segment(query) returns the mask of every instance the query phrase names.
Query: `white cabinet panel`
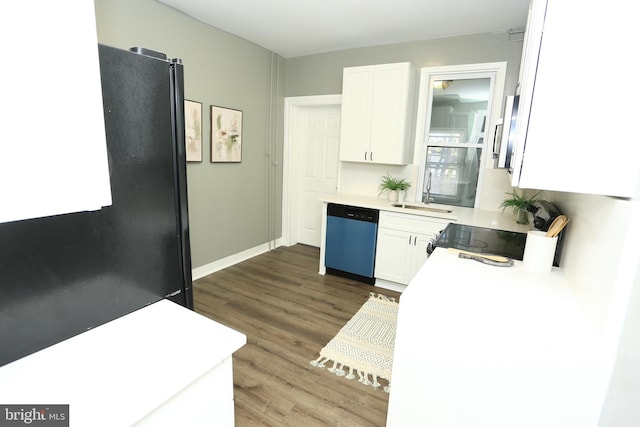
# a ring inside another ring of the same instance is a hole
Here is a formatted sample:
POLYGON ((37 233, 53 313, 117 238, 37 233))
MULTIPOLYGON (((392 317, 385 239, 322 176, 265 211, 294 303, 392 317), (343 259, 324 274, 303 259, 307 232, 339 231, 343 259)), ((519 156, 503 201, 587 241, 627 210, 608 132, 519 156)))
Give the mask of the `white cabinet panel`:
POLYGON ((414 246, 414 254, 413 261, 410 272, 410 276, 409 281, 413 279, 420 269, 423 266, 429 255, 427 251, 429 243, 431 243, 433 238, 436 233, 431 233, 429 234, 417 234, 414 246))
POLYGON ((407 285, 417 273, 428 257, 427 247, 437 233, 446 227, 448 221, 414 215, 403 214, 394 212, 380 212, 378 235, 376 250, 375 277, 386 280, 407 285))
POLYGON ((246 344, 246 336, 234 330, 168 300, 162 300, 4 366, 0 367, 0 400, 4 404, 22 404, 26 402, 63 402, 71 406, 71 426, 111 427, 116 426, 234 426, 234 418, 232 353, 246 344), (118 409, 104 411, 105 407, 118 409))
POLYGON ((3 201, 0 217, 1 222, 95 209, 110 205, 111 201, 94 8, 93 2, 82 1, 54 2, 39 0, 34 2, 16 2, 11 11, 0 16, 0 36, 3 41, 3 55, 10 60, 0 71, 3 86, 5 105, 1 116, 3 133, 0 143, 0 197, 3 201))
POLYGON ((364 66, 362 67, 354 67, 345 69, 343 73, 343 83, 342 106, 340 159, 343 160, 364 162, 368 160, 369 146, 371 131, 371 109, 373 90, 374 66, 364 66))
POLYGON ((406 119, 413 111, 408 105, 410 97, 409 88, 411 76, 411 68, 409 63, 389 64, 375 66, 374 92, 371 115, 371 132, 370 141, 371 161, 375 163, 381 163, 404 164, 409 162, 407 155, 408 151, 407 147, 412 123, 406 119))
POLYGON ((233 387, 232 356, 228 356, 224 361, 196 380, 186 388, 180 391, 170 399, 163 403, 135 424, 134 427, 154 427, 177 426, 181 425, 193 427, 209 427, 213 425, 223 427, 233 427, 235 423, 233 387))
POLYGON ((640 171, 635 153, 637 143, 633 127, 625 126, 634 123, 637 113, 628 103, 640 95, 640 83, 633 73, 636 34, 633 29, 635 25, 627 2, 616 0, 612 4, 588 3, 575 0, 534 0, 532 4, 533 16, 529 26, 529 50, 524 52, 521 88, 521 104, 526 103, 519 117, 518 141, 524 140, 524 150, 516 161, 516 167, 521 166, 521 170, 514 170, 513 184, 525 188, 630 197, 636 193, 640 171), (530 105, 528 121, 526 111, 530 105))
POLYGON ((413 241, 414 235, 408 232, 404 231, 385 228, 379 228, 376 249, 375 277, 397 283, 408 284, 409 280, 409 272, 411 261, 411 255, 413 251, 413 241))
POLYGON ((345 68, 343 74, 343 80, 341 142, 340 161, 369 162, 385 164, 406 164, 410 162, 414 106, 413 88, 416 72, 409 62, 345 68))

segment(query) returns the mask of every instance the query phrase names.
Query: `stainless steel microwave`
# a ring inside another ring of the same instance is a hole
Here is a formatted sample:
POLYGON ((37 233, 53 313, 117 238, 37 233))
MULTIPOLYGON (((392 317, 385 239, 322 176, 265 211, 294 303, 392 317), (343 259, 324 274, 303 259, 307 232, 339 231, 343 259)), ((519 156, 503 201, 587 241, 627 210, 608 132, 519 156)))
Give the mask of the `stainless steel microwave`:
POLYGON ((511 172, 513 170, 516 128, 516 120, 518 115, 519 95, 506 97, 504 113, 503 118, 496 123, 496 131, 494 135, 493 151, 493 155, 495 162, 495 168, 502 168, 507 169, 511 172))

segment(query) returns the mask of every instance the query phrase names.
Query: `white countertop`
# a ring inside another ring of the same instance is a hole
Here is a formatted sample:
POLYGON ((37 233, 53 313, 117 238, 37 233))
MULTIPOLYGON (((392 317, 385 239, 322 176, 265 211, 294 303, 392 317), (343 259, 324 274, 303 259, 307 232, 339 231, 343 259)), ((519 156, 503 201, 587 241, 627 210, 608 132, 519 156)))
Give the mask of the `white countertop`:
POLYGON ((453 206, 434 204, 425 205, 420 203, 412 202, 406 202, 407 205, 419 205, 436 208, 452 210, 452 213, 443 213, 429 212, 417 209, 403 208, 391 206, 395 203, 383 198, 370 197, 357 195, 341 194, 337 194, 323 198, 323 202, 328 203, 335 203, 403 213, 445 219, 459 223, 481 227, 485 227, 510 231, 524 232, 525 233, 532 228, 528 225, 517 224, 512 213, 508 210, 503 213, 502 210, 483 210, 453 206))
POLYGON ((607 385, 603 371, 601 338, 584 315, 560 270, 555 267, 551 273, 530 273, 519 260, 511 267, 496 267, 461 258, 442 248, 437 248, 401 296, 388 417, 388 426, 482 426, 581 427, 597 425, 599 412, 607 385))
POLYGON ((111 427, 132 425, 217 365, 246 343, 245 335, 167 300, 163 300, 11 363, 0 368, 0 404, 70 404, 71 426, 111 427))

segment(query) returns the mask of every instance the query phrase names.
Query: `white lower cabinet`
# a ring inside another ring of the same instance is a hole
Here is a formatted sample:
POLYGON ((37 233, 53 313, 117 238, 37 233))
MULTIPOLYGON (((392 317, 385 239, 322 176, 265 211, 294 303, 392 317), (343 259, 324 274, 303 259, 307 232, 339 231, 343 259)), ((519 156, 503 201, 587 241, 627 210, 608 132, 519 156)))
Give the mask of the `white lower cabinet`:
POLYGON ((390 281, 406 285, 411 281, 428 257, 427 250, 429 242, 447 225, 449 221, 423 216, 381 211, 379 221, 376 253, 375 270, 374 274, 376 278, 390 281))
POLYGON ((223 361, 165 402, 134 425, 134 427, 155 427, 185 425, 192 427, 221 426, 233 427, 235 423, 233 385, 232 355, 230 355, 223 361))
POLYGON ((71 426, 111 427, 116 426, 154 427, 177 426, 202 427, 208 426, 234 427, 233 353, 247 343, 245 335, 168 300, 162 300, 13 362, 0 368, 0 403, 24 406, 24 402, 60 402, 69 405, 71 426), (114 409, 105 411, 105 407, 114 409))

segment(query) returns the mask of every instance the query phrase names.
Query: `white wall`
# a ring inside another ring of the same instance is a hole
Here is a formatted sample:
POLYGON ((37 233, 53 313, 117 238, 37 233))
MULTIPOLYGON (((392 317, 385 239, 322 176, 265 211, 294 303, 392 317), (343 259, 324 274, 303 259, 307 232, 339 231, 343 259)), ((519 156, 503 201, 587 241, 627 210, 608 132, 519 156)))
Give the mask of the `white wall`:
POLYGON ((608 317, 615 292, 620 290, 620 280, 625 279, 624 275, 629 263, 637 262, 637 258, 629 260, 637 250, 633 249, 635 236, 640 236, 632 231, 637 228, 637 202, 602 196, 567 193, 551 193, 546 196, 557 205, 571 219, 565 231, 565 243, 562 258, 561 267, 571 282, 583 308, 596 325, 603 329, 608 317), (632 248, 626 247, 631 242, 632 248))
POLYGON ((417 167, 410 165, 402 166, 344 162, 340 162, 339 169, 339 176, 338 193, 351 194, 373 197, 378 197, 387 198, 386 194, 379 195, 379 191, 378 187, 382 176, 389 174, 395 177, 401 177, 406 179, 411 183, 411 187, 408 192, 406 201, 414 200, 416 181, 417 183, 417 167))
POLYGON ((621 339, 607 396, 601 416, 599 427, 614 427, 634 425, 640 425, 640 382, 640 370, 637 365, 640 358, 640 310, 640 270, 637 271, 624 325, 622 331, 621 339))
POLYGON ((637 366, 640 355, 640 345, 638 339, 640 335, 640 246, 637 241, 640 234, 640 202, 638 198, 627 200, 602 196, 555 192, 544 194, 547 199, 557 204, 571 220, 565 231, 565 244, 560 265, 570 282, 585 313, 602 334, 604 347, 612 375, 602 414, 600 427, 640 425, 640 371, 637 366))

